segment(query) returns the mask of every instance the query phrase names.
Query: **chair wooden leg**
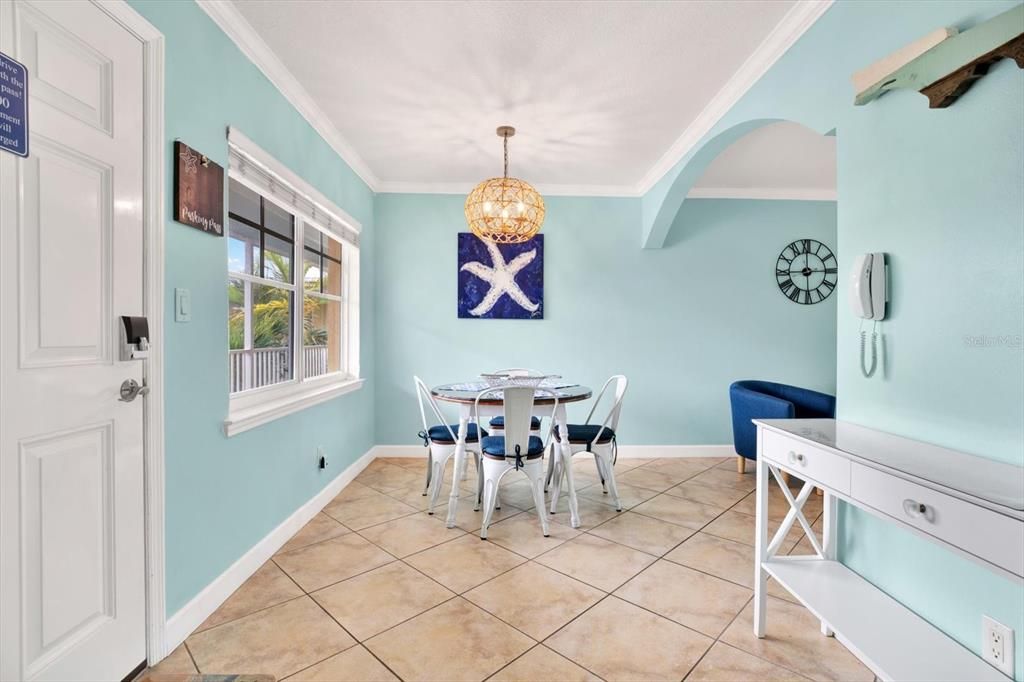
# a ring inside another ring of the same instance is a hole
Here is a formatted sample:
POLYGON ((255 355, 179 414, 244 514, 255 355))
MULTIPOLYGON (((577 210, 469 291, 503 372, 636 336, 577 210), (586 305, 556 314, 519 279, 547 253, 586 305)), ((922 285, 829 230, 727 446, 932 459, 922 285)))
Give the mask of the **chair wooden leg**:
POLYGON ((736 460, 737 474, 745 474, 745 466, 746 458, 737 454, 736 460))

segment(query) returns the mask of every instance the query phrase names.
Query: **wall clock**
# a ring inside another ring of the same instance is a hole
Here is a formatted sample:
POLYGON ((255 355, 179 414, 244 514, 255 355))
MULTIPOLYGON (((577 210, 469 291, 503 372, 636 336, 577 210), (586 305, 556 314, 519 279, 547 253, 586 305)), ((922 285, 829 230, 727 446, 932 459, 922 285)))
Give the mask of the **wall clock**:
POLYGON ((822 242, 812 239, 799 239, 787 245, 779 255, 776 266, 776 276, 778 287, 792 302, 804 305, 820 303, 829 297, 834 290, 838 280, 837 259, 830 249, 822 242))

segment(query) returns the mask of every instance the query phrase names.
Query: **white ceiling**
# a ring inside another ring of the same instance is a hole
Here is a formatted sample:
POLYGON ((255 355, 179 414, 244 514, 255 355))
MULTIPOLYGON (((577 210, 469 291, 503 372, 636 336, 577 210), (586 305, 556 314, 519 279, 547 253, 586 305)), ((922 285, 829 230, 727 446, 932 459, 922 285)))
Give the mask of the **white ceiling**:
MULTIPOLYGON (((236 8, 312 100, 361 174, 371 176, 378 191, 466 191, 481 179, 501 173, 501 142, 493 130, 500 124, 513 124, 519 132, 510 142, 511 172, 552 193, 636 194, 666 162, 666 155, 709 116, 702 113, 721 91, 736 89, 735 82, 770 45, 772 62, 788 45, 782 27, 803 9, 796 0, 695 0, 675 2, 608 1, 464 2, 330 2, 303 0, 234 0, 236 8)), ((819 159, 795 169, 788 164, 804 155, 784 153, 785 144, 799 137, 793 130, 757 131, 727 151, 709 170, 714 187, 740 187, 759 180, 760 161, 742 151, 769 152, 776 182, 822 181, 813 169, 828 166, 834 178, 834 149, 831 163, 819 159)))

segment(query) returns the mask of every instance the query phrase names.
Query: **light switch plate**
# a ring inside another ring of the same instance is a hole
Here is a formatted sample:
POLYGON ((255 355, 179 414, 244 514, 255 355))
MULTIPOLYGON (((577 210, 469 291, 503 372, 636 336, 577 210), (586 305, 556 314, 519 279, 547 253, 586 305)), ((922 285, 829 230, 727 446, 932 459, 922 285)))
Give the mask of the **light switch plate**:
POLYGON ((175 288, 175 322, 191 322, 191 297, 189 289, 179 288, 175 288))

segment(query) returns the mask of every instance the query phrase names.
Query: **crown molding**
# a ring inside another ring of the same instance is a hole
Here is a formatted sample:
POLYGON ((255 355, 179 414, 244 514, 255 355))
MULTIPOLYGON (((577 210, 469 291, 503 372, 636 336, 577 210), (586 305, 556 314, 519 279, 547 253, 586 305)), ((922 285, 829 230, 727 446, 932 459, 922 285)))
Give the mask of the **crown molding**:
POLYGON ((196 0, 197 4, 237 46, 242 52, 268 79, 326 142, 373 191, 377 191, 380 181, 362 158, 342 135, 315 101, 230 0, 196 0))
POLYGON ((799 0, 751 55, 745 61, 668 150, 649 170, 634 189, 633 194, 643 196, 667 173, 698 144, 739 100, 812 25, 830 8, 834 0, 799 0))
MULTIPOLYGON (((546 184, 535 184, 534 188, 543 196, 562 196, 634 198, 639 196, 631 186, 546 184)), ((379 184, 378 193, 407 194, 429 194, 466 195, 473 189, 476 183, 462 183, 458 182, 448 183, 400 182, 384 181, 379 184)))
POLYGON ((833 188, 781 187, 692 187, 687 196, 688 199, 739 199, 764 200, 817 201, 837 201, 837 191, 833 188))

